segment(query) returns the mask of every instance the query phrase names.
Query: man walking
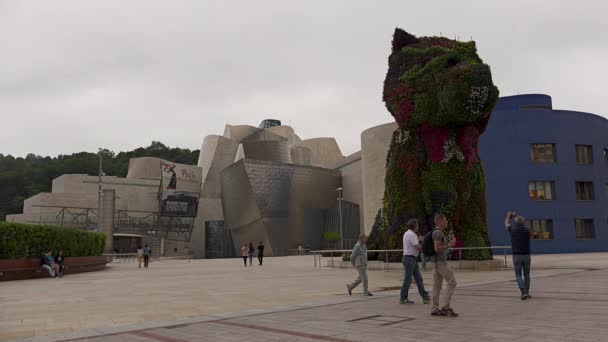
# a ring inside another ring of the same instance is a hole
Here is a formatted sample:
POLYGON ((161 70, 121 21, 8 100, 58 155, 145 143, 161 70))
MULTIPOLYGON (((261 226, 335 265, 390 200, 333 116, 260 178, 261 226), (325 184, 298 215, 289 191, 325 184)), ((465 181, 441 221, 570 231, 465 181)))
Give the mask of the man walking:
POLYGON ((400 304, 414 304, 414 302, 408 299, 408 294, 413 275, 419 293, 422 298, 424 304, 429 304, 430 300, 428 292, 424 289, 423 279, 419 269, 417 259, 422 247, 419 242, 418 233, 418 221, 415 219, 410 219, 407 224, 408 228, 403 237, 403 256, 402 261, 405 271, 403 284, 401 289, 400 300, 400 304))
POLYGON ((152 251, 150 247, 146 244, 143 250, 144 258, 144 267, 147 268, 148 268, 149 263, 149 259, 151 255, 152 251))
POLYGON ((258 257, 259 265, 261 266, 263 265, 264 249, 265 247, 263 241, 260 241, 258 247, 257 246, 258 252, 258 257))
POLYGON ((447 262, 447 257, 449 249, 455 246, 456 238, 449 242, 444 232, 448 225, 447 217, 443 214, 436 214, 434 218, 435 229, 432 233, 432 237, 435 253, 431 259, 434 263, 433 278, 432 307, 431 315, 436 316, 442 316, 457 317, 458 315, 450 306, 451 298, 457 285, 455 277, 447 262), (442 283, 444 279, 447 284, 447 290, 445 293, 445 304, 440 307, 440 296, 442 288, 442 283))
POLYGON ((530 229, 525 226, 525 218, 521 216, 516 216, 515 212, 508 212, 505 221, 505 226, 511 237, 513 266, 516 274, 516 280, 521 292, 521 300, 525 300, 531 298, 529 293, 530 285, 530 267, 531 263, 530 248, 530 229), (510 222, 514 217, 514 226, 512 226, 510 222))
POLYGON ((372 293, 368 291, 368 279, 366 271, 367 263, 367 249, 366 245, 368 238, 365 234, 359 236, 359 240, 352 250, 351 257, 351 264, 354 266, 358 273, 358 276, 353 283, 347 286, 347 288, 349 295, 352 295, 352 290, 358 286, 362 282, 363 284, 364 296, 372 296, 372 293))

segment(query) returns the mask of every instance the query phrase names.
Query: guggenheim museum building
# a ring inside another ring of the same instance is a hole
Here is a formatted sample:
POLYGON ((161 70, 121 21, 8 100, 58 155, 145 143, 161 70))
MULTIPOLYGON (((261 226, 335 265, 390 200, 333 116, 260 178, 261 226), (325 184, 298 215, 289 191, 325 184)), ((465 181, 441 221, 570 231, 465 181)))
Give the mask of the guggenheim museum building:
MULTIPOLYGON (((53 181, 51 193, 38 194, 24 201, 23 214, 9 215, 7 221, 62 225, 85 229, 101 229, 111 237, 108 252, 132 252, 138 244, 149 243, 156 253, 164 255, 189 254, 199 258, 235 257, 243 243, 264 241, 269 255, 286 255, 301 245, 313 249, 351 247, 360 233, 369 233, 381 204, 384 191, 385 161, 395 123, 380 125, 361 132, 361 150, 348 156, 343 155, 335 139, 330 137, 301 139, 292 127, 281 125, 280 120, 265 120, 259 126, 227 125, 222 134, 204 137, 197 165, 177 165, 155 158, 135 158, 130 161, 127 177, 88 175, 62 175, 53 181), (187 193, 176 190, 185 180, 189 186, 187 193), (330 238, 340 233, 341 243, 330 238), (162 194, 170 188, 172 192, 168 196, 162 194), (167 174, 174 178, 163 182, 167 174)), ((533 253, 554 253, 608 251, 608 119, 589 113, 553 109, 551 96, 531 94, 500 98, 478 146, 487 179, 487 220, 490 240, 494 246, 510 245, 503 223, 507 211, 515 211, 526 218, 533 234, 533 253)))

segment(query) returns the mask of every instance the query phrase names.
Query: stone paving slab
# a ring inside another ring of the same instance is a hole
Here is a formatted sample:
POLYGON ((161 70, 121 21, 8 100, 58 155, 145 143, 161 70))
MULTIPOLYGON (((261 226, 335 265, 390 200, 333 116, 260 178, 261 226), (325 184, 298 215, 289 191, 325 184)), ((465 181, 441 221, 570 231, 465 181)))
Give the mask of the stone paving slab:
POLYGON ((103 342, 111 341, 126 342, 140 341, 144 342, 239 341, 247 340, 266 341, 326 341, 341 342, 364 341, 446 341, 457 342, 471 341, 598 342, 608 340, 608 270, 597 270, 553 275, 532 279, 532 300, 520 301, 514 281, 506 281, 459 287, 454 296, 452 306, 462 315, 458 318, 430 317, 430 306, 421 304, 399 305, 397 291, 381 293, 377 296, 369 299, 355 296, 328 304, 310 307, 299 306, 278 308, 275 312, 250 312, 239 315, 223 315, 209 316, 206 321, 191 323, 183 320, 171 326, 149 328, 72 340, 103 342))
MULTIPOLYGON (((361 298, 357 296, 349 297, 345 294, 345 284, 355 277, 354 270, 314 269, 311 257, 269 258, 263 267, 243 268, 237 259, 207 260, 172 260, 151 263, 150 270, 140 270, 129 264, 116 265, 107 271, 71 275, 60 279, 39 279, 0 283, 0 340, 29 337, 27 341, 51 341, 158 328, 169 326, 251 316, 261 317, 261 313, 290 313, 285 315, 275 314, 271 320, 286 319, 285 324, 299 324, 289 319, 292 312, 328 304, 350 303, 361 298), (48 295, 48 288, 52 288, 53 296, 48 295)), ((580 272, 580 270, 608 268, 608 253, 567 255, 533 256, 533 277, 550 277, 554 280, 543 289, 544 300, 569 301, 562 298, 564 289, 560 276, 572 275, 567 281, 574 286, 566 296, 573 296, 575 303, 605 301, 606 273, 580 272)), ((462 298, 474 296, 479 299, 503 299, 514 289, 513 270, 485 271, 461 271, 455 270, 462 298), (465 286, 476 291, 465 291, 465 286)), ((370 271, 370 287, 377 295, 390 294, 392 298, 398 295, 393 290, 399 288, 402 280, 402 271, 370 271)), ((423 272, 427 289, 432 288, 431 271, 423 272)), ((604 314, 603 308, 589 307, 589 313, 604 314)), ((322 329, 327 322, 316 320, 318 328, 322 329)))

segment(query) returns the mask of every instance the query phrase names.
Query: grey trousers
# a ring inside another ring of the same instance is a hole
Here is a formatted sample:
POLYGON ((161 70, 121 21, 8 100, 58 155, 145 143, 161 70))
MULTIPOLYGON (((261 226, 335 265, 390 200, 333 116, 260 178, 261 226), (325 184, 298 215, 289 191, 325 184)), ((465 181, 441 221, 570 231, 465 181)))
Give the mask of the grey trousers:
POLYGON ((358 276, 350 286, 351 290, 355 288, 361 283, 363 283, 363 287, 364 293, 368 293, 368 279, 366 271, 366 266, 358 266, 360 267, 356 267, 357 273, 358 271, 358 276))
POLYGON ((447 284, 447 289, 445 292, 445 303, 440 308, 449 308, 451 299, 456 287, 456 280, 454 275, 452 271, 446 262, 434 262, 433 279, 432 304, 433 308, 440 307, 440 296, 442 288, 442 283, 444 279, 447 284))

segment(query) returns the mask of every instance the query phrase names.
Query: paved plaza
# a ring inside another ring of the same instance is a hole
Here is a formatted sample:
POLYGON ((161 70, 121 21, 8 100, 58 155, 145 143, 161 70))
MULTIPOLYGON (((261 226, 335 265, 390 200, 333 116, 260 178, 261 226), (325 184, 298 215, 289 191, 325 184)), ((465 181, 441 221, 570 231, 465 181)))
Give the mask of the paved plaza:
MULTIPOLYGON (((7 340, 20 338, 24 341, 234 341, 248 339, 267 341, 511 341, 602 341, 608 329, 608 254, 578 254, 570 255, 535 256, 532 287, 533 300, 520 302, 511 270, 456 272, 459 285, 452 306, 462 314, 459 318, 430 317, 428 305, 399 305, 397 289, 401 282, 402 272, 370 271, 370 286, 377 296, 367 300, 357 293, 351 297, 345 295, 345 284, 355 276, 352 270, 313 269, 311 257, 269 258, 263 267, 243 268, 237 259, 225 260, 166 260, 152 263, 149 270, 138 270, 130 263, 113 265, 110 269, 101 272, 71 275, 61 279, 40 279, 0 283, 0 339, 7 340)), ((424 272, 426 287, 431 289, 430 272, 424 272)), ((420 301, 413 288, 411 298, 420 301)))

